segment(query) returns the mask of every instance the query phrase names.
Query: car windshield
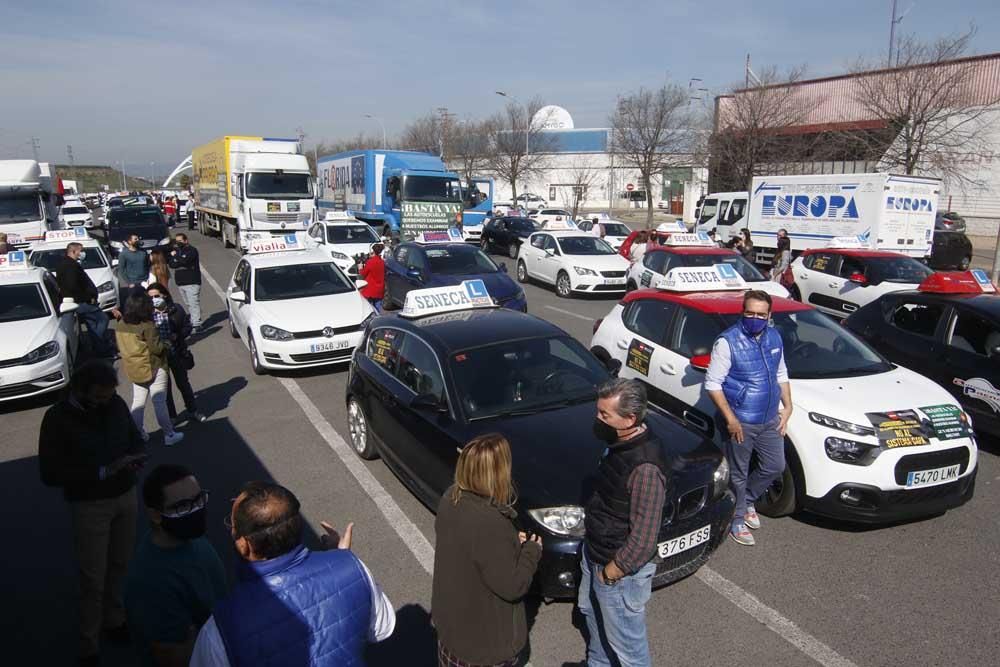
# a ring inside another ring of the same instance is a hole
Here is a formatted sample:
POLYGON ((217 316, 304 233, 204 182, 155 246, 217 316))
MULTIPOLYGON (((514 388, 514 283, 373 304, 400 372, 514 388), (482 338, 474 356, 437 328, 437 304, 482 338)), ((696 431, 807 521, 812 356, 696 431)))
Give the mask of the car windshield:
POLYGON ((437 274, 457 275, 472 274, 494 273, 498 271, 497 265, 479 249, 470 245, 457 245, 445 247, 430 247, 425 250, 431 272, 437 274))
POLYGON ((603 230, 606 235, 618 237, 627 237, 630 233, 629 228, 623 224, 619 223, 601 223, 603 230))
POLYGON ((89 213, 89 211, 86 207, 82 206, 73 206, 71 207, 63 207, 61 212, 65 215, 78 215, 82 214, 85 215, 89 213))
POLYGON ((154 225, 164 225, 163 216, 158 208, 150 207, 123 207, 112 212, 109 216, 109 220, 112 226, 122 228, 126 227, 139 226, 147 227, 154 225))
POLYGON ((30 283, 28 284, 17 284, 0 286, 0 322, 10 322, 47 317, 50 313, 48 305, 38 284, 30 283))
POLYGON ((128 206, 143 206, 154 205, 153 201, 150 197, 143 195, 137 195, 139 196, 122 197, 118 197, 108 200, 108 208, 128 206))
POLYGON ((452 202, 462 202, 461 186, 459 181, 453 178, 432 176, 411 176, 406 177, 403 182, 403 199, 407 201, 452 202))
POLYGON ((533 232, 539 229, 536 223, 532 220, 528 218, 508 218, 509 226, 512 230, 522 232, 533 232))
POLYGON ((934 272, 920 261, 909 257, 892 258, 870 258, 866 260, 868 268, 866 277, 874 285, 882 282, 919 284, 934 272))
POLYGON ((255 284, 254 297, 260 301, 272 301, 332 295, 354 291, 356 286, 332 263, 309 263, 306 264, 261 268, 255 272, 255 284))
POLYGON ((557 239, 562 252, 567 255, 612 255, 616 254, 615 250, 606 242, 599 238, 592 236, 578 236, 576 237, 563 237, 557 239))
POLYGON ((340 225, 327 227, 327 238, 329 243, 334 244, 371 244, 379 241, 379 239, 368 225, 364 224, 358 224, 356 225, 340 225))
POLYGON ((38 195, 21 195, 23 196, 0 197, 0 224, 33 221, 40 220, 42 216, 40 206, 38 195))
POLYGON ((701 214, 699 219, 699 223, 702 223, 714 217, 718 210, 718 200, 714 199, 706 199, 702 205, 701 214))
MULTIPOLYGON (((782 337, 786 364, 790 379, 844 378, 886 372, 892 368, 880 355, 846 329, 815 310, 793 312, 773 313, 772 323, 782 337)), ((741 316, 733 314, 724 317, 726 327, 734 325, 741 316)), ((710 349, 712 342, 704 344, 710 349)))
MULTIPOLYGON (((29 260, 32 265, 39 266, 53 272, 60 261, 65 255, 65 249, 52 249, 32 252, 30 256, 29 260)), ((104 256, 98 248, 94 247, 85 247, 83 250, 84 255, 80 263, 85 270, 102 268, 107 266, 104 256)))
POLYGON ((312 198, 311 178, 309 174, 293 173, 275 173, 260 172, 249 174, 247 178, 246 193, 249 198, 287 199, 312 198))
POLYGON ((531 413, 560 407, 569 403, 596 399, 596 388, 608 378, 607 372, 594 356, 576 340, 567 336, 511 340, 453 353, 449 360, 457 390, 467 417, 472 420, 531 413))
POLYGON ((731 266, 748 282, 758 282, 767 280, 763 274, 751 263, 740 255, 726 253, 722 254, 674 255, 676 259, 670 260, 670 268, 685 267, 707 267, 716 264, 727 264, 731 266))

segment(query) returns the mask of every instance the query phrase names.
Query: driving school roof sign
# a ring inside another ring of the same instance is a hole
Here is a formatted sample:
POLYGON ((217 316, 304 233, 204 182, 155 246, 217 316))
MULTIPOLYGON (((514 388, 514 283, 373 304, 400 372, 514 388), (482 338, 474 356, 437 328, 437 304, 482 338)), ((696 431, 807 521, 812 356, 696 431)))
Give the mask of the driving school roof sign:
POLYGON ((22 270, 27 268, 27 254, 23 251, 12 251, 4 255, 0 255, 0 270, 22 270))
POLYGON ((250 254, 254 254, 301 250, 305 248, 299 240, 296 234, 278 235, 269 235, 261 234, 259 235, 252 235, 248 238, 249 244, 247 251, 250 254))
POLYGON ((64 241, 68 242, 79 241, 89 238, 85 228, 79 227, 69 229, 45 231, 44 241, 48 242, 59 241, 64 241))
POLYGON ((413 290, 407 293, 406 300, 401 315, 410 318, 434 314, 495 306, 482 279, 464 281, 458 285, 444 287, 413 290))
POLYGON ((670 270, 657 286, 660 289, 679 292, 692 292, 738 290, 747 289, 747 284, 739 273, 729 264, 720 263, 709 267, 680 267, 670 270))
POLYGON ((420 244, 463 242, 463 238, 462 231, 455 227, 451 227, 444 231, 424 231, 417 235, 415 241, 420 244))
POLYGON ((706 233, 700 231, 696 233, 671 233, 663 244, 667 246, 684 246, 713 247, 716 245, 706 233))

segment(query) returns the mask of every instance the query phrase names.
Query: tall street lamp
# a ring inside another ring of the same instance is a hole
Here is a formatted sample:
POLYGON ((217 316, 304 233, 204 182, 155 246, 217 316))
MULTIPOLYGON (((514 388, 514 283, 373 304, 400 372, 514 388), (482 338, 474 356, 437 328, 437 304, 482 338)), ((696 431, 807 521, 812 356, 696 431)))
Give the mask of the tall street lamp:
POLYGON ((382 135, 382 147, 384 151, 387 147, 386 136, 386 132, 384 124, 382 120, 378 117, 371 114, 365 114, 364 116, 365 118, 375 120, 379 125, 381 129, 382 135))

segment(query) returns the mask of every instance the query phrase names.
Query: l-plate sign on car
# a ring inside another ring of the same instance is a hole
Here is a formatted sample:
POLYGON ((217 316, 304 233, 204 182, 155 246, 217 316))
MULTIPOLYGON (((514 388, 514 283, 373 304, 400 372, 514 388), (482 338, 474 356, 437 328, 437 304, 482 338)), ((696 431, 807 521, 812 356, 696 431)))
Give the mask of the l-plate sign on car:
POLYGON ((463 242, 463 236, 462 231, 455 227, 451 227, 446 231, 426 231, 422 232, 416 237, 415 242, 419 244, 446 243, 455 242, 463 242))
POLYGON ((89 237, 84 227, 76 227, 71 229, 45 231, 44 241, 48 242, 61 241, 65 241, 69 242, 82 240, 89 237))
POLYGON ((737 290, 747 290, 747 284, 739 273, 730 264, 716 264, 710 267, 680 267, 671 269, 657 285, 658 289, 680 292, 691 292, 737 290))
POLYGON ((0 255, 0 270, 22 270, 27 268, 27 257, 25 251, 12 251, 4 255, 0 255))
POLYGON ((255 235, 248 238, 249 244, 247 250, 248 254, 255 254, 279 252, 298 250, 304 249, 304 245, 300 242, 296 234, 289 234, 280 236, 268 235, 255 235))
POLYGON ((406 300, 401 315, 408 318, 420 317, 426 315, 465 310, 474 308, 491 307, 495 305, 487 290, 484 281, 480 279, 463 281, 460 285, 435 288, 412 290, 407 293, 406 300))

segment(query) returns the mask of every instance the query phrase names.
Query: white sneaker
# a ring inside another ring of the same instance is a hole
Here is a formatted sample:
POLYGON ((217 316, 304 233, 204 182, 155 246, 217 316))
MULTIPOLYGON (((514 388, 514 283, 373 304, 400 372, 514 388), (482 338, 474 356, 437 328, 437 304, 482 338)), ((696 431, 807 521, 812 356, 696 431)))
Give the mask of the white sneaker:
POLYGON ((164 444, 169 447, 175 445, 184 439, 185 433, 176 430, 173 434, 164 436, 164 444))
POLYGON ((754 530, 761 528, 761 522, 759 516, 754 507, 751 505, 747 507, 744 517, 744 520, 747 527, 754 530))

